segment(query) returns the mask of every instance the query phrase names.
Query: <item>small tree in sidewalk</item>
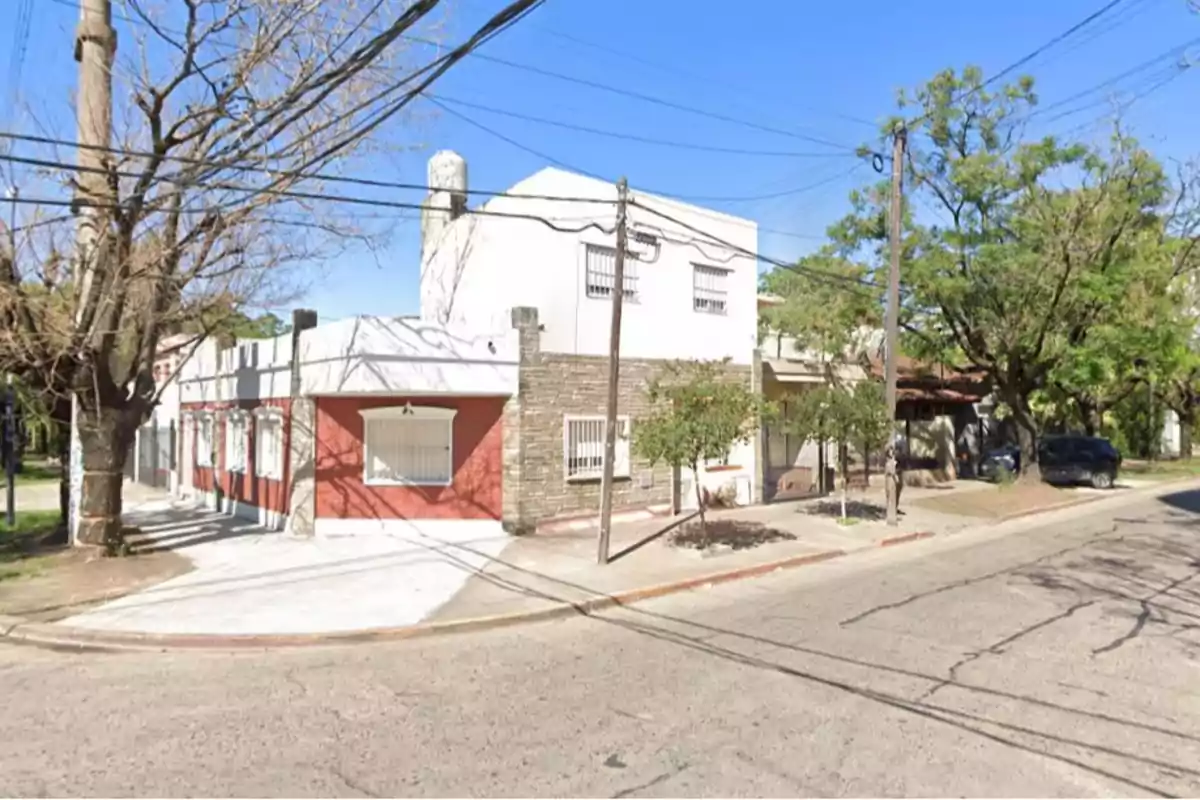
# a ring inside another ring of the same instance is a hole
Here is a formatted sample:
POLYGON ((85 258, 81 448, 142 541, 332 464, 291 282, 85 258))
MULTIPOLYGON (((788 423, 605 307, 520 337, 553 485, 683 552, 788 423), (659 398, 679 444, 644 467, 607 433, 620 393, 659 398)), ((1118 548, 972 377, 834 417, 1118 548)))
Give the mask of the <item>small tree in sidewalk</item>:
POLYGON ((716 361, 672 362, 647 386, 646 394, 652 409, 648 415, 636 419, 633 431, 633 448, 635 453, 652 464, 664 463, 678 469, 687 468, 693 470, 702 536, 706 530, 705 502, 700 481, 700 466, 707 461, 725 458, 734 444, 747 443, 756 435, 763 406, 758 396, 744 383, 733 380, 722 367, 727 362, 716 361))
POLYGON ((877 450, 885 445, 892 426, 889 422, 882 385, 864 380, 852 386, 827 385, 797 394, 791 400, 785 424, 789 431, 803 441, 817 442, 830 441, 837 443, 839 448, 839 469, 841 500, 841 520, 846 521, 849 466, 847 447, 850 443, 860 444, 868 452, 877 450))

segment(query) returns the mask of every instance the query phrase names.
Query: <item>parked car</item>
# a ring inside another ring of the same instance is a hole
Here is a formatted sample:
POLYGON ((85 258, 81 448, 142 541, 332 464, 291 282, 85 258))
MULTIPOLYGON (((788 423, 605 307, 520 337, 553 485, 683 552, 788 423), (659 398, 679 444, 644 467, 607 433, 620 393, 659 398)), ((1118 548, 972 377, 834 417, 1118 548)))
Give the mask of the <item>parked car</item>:
POLYGON ((1084 435, 1058 435, 1044 437, 1039 445, 1038 459, 1043 481, 1054 484, 1071 484, 1086 483, 1098 489, 1109 489, 1115 484, 1122 461, 1122 455, 1111 442, 1104 438, 1084 435))
POLYGON ((986 480, 998 480, 1006 473, 1014 476, 1018 474, 1020 466, 1020 448, 1014 445, 1005 445, 985 453, 979 467, 979 476, 986 480))

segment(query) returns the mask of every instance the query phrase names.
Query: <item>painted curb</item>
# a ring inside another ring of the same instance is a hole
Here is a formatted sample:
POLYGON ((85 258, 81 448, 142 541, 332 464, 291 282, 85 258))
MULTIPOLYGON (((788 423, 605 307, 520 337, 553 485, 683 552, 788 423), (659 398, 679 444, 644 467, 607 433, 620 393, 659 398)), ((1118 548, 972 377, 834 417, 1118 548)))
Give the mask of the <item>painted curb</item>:
MULTIPOLYGON (((774 572, 838 559, 851 554, 934 538, 937 534, 926 531, 887 537, 868 545, 847 550, 837 549, 795 556, 656 585, 642 587, 574 602, 564 601, 543 609, 412 625, 330 633, 221 635, 217 634, 162 634, 104 631, 63 626, 53 623, 33 623, 18 617, 0 615, 0 640, 65 650, 122 652, 127 651, 209 650, 220 651, 287 648, 382 642, 481 631, 554 620, 576 615, 587 615, 604 610, 709 586, 757 577, 774 572)), ((1047 507, 1025 511, 982 523, 977 527, 988 528, 1010 521, 1113 498, 1098 496, 1073 500, 1047 507)), ((1137 499, 1154 495, 1175 485, 1199 481, 1195 475, 1176 480, 1166 481, 1116 496, 1137 499)))
MULTIPOLYGON (((11 617, 0 617, 0 639, 50 647, 118 651, 141 650, 228 650, 267 649, 393 641, 439 635, 473 632, 553 620, 576 615, 584 615, 703 587, 752 578, 773 572, 824 562, 877 546, 873 545, 849 551, 839 549, 800 555, 650 586, 646 586, 575 602, 562 602, 546 608, 505 614, 393 627, 329 633, 224 635, 218 634, 160 634, 93 630, 46 623, 34 623, 11 617)), ((922 539, 933 534, 918 534, 922 539)))

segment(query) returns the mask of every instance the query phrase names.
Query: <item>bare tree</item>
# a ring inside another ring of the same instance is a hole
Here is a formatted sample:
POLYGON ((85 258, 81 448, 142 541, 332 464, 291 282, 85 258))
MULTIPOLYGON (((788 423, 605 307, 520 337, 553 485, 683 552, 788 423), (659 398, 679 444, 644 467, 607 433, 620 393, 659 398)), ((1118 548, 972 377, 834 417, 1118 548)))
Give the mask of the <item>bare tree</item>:
POLYGON ((124 13, 137 35, 112 68, 116 107, 117 146, 80 154, 78 165, 66 165, 58 152, 41 159, 7 158, 71 174, 96 232, 72 271, 34 277, 13 260, 0 278, 0 311, 5 325, 0 364, 55 394, 78 397, 80 434, 85 456, 79 538, 115 551, 121 547, 121 474, 135 431, 158 402, 153 370, 163 335, 192 331, 191 348, 213 333, 225 314, 282 304, 296 294, 299 269, 356 230, 328 210, 337 200, 330 187, 352 164, 388 145, 415 98, 469 52, 521 18, 544 0, 514 0, 455 48, 430 50, 429 40, 413 34, 437 26, 440 0, 162 0, 124 0, 124 13))

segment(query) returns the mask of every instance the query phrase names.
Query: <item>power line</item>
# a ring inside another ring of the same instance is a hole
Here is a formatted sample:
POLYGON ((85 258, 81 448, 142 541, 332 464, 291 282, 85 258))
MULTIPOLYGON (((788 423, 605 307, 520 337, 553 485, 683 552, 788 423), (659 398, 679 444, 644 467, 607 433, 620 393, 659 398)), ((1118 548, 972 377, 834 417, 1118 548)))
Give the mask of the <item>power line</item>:
POLYGON ((798 158, 833 158, 856 157, 851 153, 806 152, 736 148, 691 143, 647 137, 624 132, 600 129, 582 125, 525 114, 450 97, 443 94, 433 95, 425 92, 425 98, 434 98, 446 103, 531 122, 594 135, 672 148, 750 156, 798 158))
POLYGON ((31 27, 33 12, 33 5, 32 0, 19 0, 20 4, 17 9, 17 14, 13 29, 13 38, 8 77, 10 85, 10 104, 15 107, 19 94, 19 90, 31 27))
MULTIPOLYGON (((283 177, 292 177, 378 188, 386 188, 421 191, 443 190, 443 187, 433 187, 423 184, 368 179, 317 172, 298 172, 278 171, 256 166, 234 164, 174 155, 155 156, 148 152, 93 145, 86 145, 73 141, 41 136, 0 131, 0 139, 6 139, 98 151, 129 158, 150 158, 155 157, 194 166, 219 168, 233 171, 261 174, 276 178, 283 177)), ((508 192, 467 188, 464 193, 471 195, 566 202, 613 204, 613 200, 552 195, 516 194, 508 192)), ((78 169, 75 165, 59 161, 0 155, 0 160, 47 168, 78 169)), ((163 176, 162 182, 171 182, 177 174, 163 176)), ((138 177, 133 173, 117 173, 127 177, 138 177)))
MULTIPOLYGON (((720 112, 694 107, 635 91, 569 75, 471 50, 466 56, 590 88, 632 98, 663 107, 757 130, 798 139, 848 152, 857 152, 857 147, 844 144, 739 118, 720 112)), ((440 43, 414 35, 402 35, 406 40, 437 48, 444 47, 440 43)), ((126 15, 117 15, 122 19, 132 24, 147 25, 146 21, 133 18, 126 15)), ((61 5, 77 7, 72 0, 50 0, 61 5)), ((173 32, 168 28, 161 29, 167 32, 173 32)))
MULTIPOLYGON (((631 61, 705 85, 721 85, 742 93, 749 91, 747 86, 737 86, 714 77, 701 75, 675 66, 653 61, 637 54, 621 50, 541 25, 531 25, 534 27, 558 38, 612 55, 624 61, 631 61)), ((839 112, 821 112, 833 117, 874 128, 878 127, 879 123, 839 112)))
MULTIPOLYGON (((542 160, 564 169, 609 183, 613 182, 605 177, 572 165, 546 153, 524 144, 466 115, 447 106, 438 99, 426 95, 426 99, 447 113, 480 130, 542 160)), ((680 194, 639 187, 642 192, 687 202, 752 202, 799 194, 815 189, 845 177, 857 169, 860 165, 856 164, 847 171, 809 185, 785 191, 753 196, 712 196, 680 194)))
MULTIPOLYGON (((724 113, 691 106, 640 92, 570 75, 477 52, 474 57, 511 68, 602 91, 639 100, 643 102, 764 132, 790 137, 843 151, 856 152, 858 148, 829 140, 779 128, 732 116, 724 113)), ((427 45, 436 46, 432 41, 407 35, 405 38, 427 45)))
MULTIPOLYGON (((373 207, 404 209, 421 211, 427 207, 418 204, 354 197, 340 196, 284 190, 269 190, 262 193, 293 199, 336 202, 373 207)), ((480 209, 467 209, 463 212, 468 215, 523 220, 537 222, 555 231, 565 233, 580 233, 589 229, 595 229, 606 234, 614 233, 614 229, 593 221, 579 227, 569 228, 559 226, 555 219, 536 215, 480 209)), ((123 205, 90 202, 85 200, 63 200, 48 198, 30 198, 20 197, 7 201, 25 205, 72 208, 77 206, 105 210, 124 210, 123 205)), ((262 191, 253 189, 241 189, 241 191, 262 191)), ((237 192, 237 187, 227 187, 237 192)))
POLYGON ((839 283, 845 285, 852 284, 854 289, 860 291, 865 288, 876 289, 884 289, 881 285, 871 281, 826 273, 774 258, 743 247, 681 220, 667 213, 640 202, 634 197, 628 203, 707 239, 712 243, 720 245, 730 250, 757 260, 813 279, 839 283))
POLYGON ((1067 29, 1053 37, 1031 52, 1006 67, 981 84, 977 89, 983 89, 1023 66, 1100 18, 1119 5, 1128 0, 1111 0, 1107 3, 1067 29))
MULTIPOLYGON (((1127 0, 1109 0, 1107 3, 1081 20, 999 71, 975 87, 953 100, 952 104, 959 104, 1056 46, 1127 0)), ((905 123, 909 128, 929 118, 932 112, 927 112, 905 123)))
MULTIPOLYGON (((1035 108, 1020 119, 1027 120, 1040 116, 1114 85, 1130 77, 1146 71, 1163 62, 1185 56, 1187 49, 1200 43, 1200 37, 1195 37, 1171 48, 1133 67, 1068 97, 1046 106, 1035 108)), ((1078 109, 1062 116, 1069 115, 1083 109, 1078 109)))

